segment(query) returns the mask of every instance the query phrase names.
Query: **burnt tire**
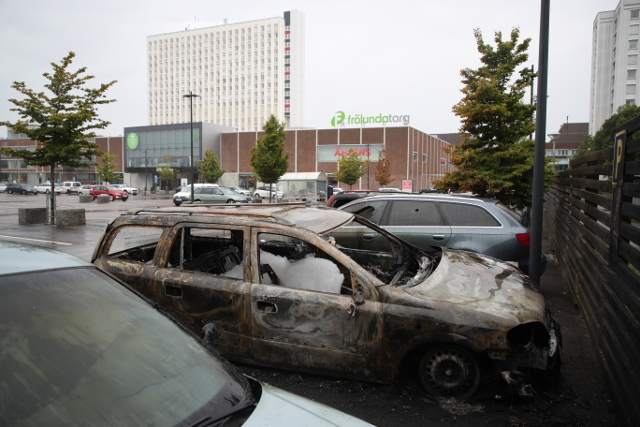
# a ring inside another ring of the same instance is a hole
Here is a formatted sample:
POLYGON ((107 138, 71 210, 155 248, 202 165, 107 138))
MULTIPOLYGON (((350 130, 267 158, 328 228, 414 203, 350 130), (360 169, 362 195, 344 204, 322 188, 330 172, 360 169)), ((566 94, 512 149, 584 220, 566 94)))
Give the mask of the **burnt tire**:
POLYGON ((437 396, 452 397, 459 399, 465 399, 469 397, 477 390, 481 378, 481 374, 476 357, 469 350, 453 345, 445 344, 433 347, 427 350, 419 365, 419 376, 422 383, 429 393, 437 396))

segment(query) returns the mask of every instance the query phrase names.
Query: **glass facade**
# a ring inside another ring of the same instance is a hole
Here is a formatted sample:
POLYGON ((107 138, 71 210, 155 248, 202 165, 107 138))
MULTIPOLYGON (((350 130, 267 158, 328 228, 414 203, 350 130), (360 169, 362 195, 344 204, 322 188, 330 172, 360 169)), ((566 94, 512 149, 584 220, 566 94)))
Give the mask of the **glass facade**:
MULTIPOLYGON (((165 156, 172 156, 172 166, 180 168, 186 168, 190 166, 191 149, 190 124, 134 128, 125 128, 125 172, 137 172, 145 168, 158 168, 165 163, 165 156)), ((193 144, 194 164, 197 165, 202 153, 202 132, 201 123, 193 123, 193 144)))

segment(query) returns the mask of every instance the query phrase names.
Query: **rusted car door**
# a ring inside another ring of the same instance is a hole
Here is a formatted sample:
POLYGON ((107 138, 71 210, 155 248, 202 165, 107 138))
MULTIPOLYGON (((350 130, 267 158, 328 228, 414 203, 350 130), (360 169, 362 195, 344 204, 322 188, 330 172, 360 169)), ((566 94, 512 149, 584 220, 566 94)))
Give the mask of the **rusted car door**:
MULTIPOLYGON (((214 324, 220 336, 219 350, 230 359, 244 356, 248 350, 248 340, 242 338, 249 334, 246 316, 250 284, 244 281, 244 256, 247 252, 245 238, 248 234, 241 227, 227 226, 223 229, 201 224, 178 224, 172 229, 167 229, 160 243, 162 250, 154 251, 156 256, 133 259, 134 248, 127 252, 109 251, 114 255, 98 257, 95 264, 114 274, 160 305, 198 335, 202 333, 202 327, 210 322, 214 324)), ((135 235, 142 227, 120 227, 131 231, 127 234, 135 235)), ((141 229, 157 230, 156 226, 141 229)), ((119 243, 116 237, 114 244, 119 243)))
POLYGON ((200 334, 204 326, 210 323, 214 324, 220 337, 217 347, 224 355, 231 359, 244 358, 248 351, 248 325, 246 321, 250 284, 244 281, 248 240, 248 233, 245 228, 237 226, 220 226, 188 223, 176 225, 169 237, 172 241, 170 248, 166 253, 166 259, 159 260, 160 267, 156 273, 154 283, 156 299, 159 303, 196 333, 200 334))
MULTIPOLYGON (((331 261, 344 279, 341 289, 336 293, 313 289, 302 289, 297 286, 307 287, 312 280, 311 276, 279 277, 280 284, 269 283, 268 272, 261 275, 256 271, 251 291, 250 312, 252 333, 251 356, 255 361, 273 366, 292 367, 312 372, 339 373, 358 376, 371 375, 371 360, 379 356, 379 345, 382 328, 381 305, 377 300, 377 292, 366 285, 361 285, 357 277, 353 277, 344 255, 322 245, 330 245, 316 235, 308 236, 311 240, 305 242, 303 236, 283 232, 282 239, 293 238, 295 242, 289 252, 294 258, 296 252, 299 259, 292 261, 293 266, 302 259, 319 258, 331 261), (293 283, 292 280, 302 281, 307 283, 293 283)), ((274 235, 273 230, 252 229, 252 259, 264 268, 265 250, 277 255, 285 254, 272 249, 274 245, 267 245, 274 235)), ((318 276, 318 271, 309 273, 318 276)))

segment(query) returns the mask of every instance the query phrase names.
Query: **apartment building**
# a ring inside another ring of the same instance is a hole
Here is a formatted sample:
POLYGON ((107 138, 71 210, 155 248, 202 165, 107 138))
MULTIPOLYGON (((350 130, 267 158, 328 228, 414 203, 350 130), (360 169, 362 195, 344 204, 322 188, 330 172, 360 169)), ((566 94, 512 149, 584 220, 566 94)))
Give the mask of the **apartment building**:
POLYGON ((604 11, 597 14, 593 26, 589 130, 592 135, 596 133, 607 119, 617 112, 618 108, 627 104, 638 104, 639 100, 638 75, 640 27, 640 0, 621 0, 614 11, 604 11))
POLYGON ((237 131, 258 131, 272 113, 288 128, 298 128, 304 126, 305 102, 305 16, 299 10, 284 11, 284 16, 215 26, 147 36, 148 118, 150 125, 158 125, 186 123, 191 121, 191 105, 193 105, 193 122, 204 122, 233 127, 237 131), (190 94, 198 97, 184 97, 190 94))

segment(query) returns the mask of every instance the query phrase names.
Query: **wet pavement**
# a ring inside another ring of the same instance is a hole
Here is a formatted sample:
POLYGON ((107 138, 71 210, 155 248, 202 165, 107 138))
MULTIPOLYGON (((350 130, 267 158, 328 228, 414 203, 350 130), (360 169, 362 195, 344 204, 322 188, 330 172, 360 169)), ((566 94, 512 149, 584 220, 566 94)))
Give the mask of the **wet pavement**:
POLYGON ((101 237, 102 233, 109 221, 131 209, 149 207, 166 207, 173 206, 172 195, 131 196, 126 202, 116 201, 104 204, 90 203, 80 203, 78 195, 68 195, 64 194, 57 196, 56 201, 57 209, 85 209, 86 226, 59 227, 42 224, 26 225, 19 225, 18 220, 19 209, 30 208, 42 208, 47 207, 47 197, 43 194, 35 195, 23 195, 0 193, 0 240, 6 240, 20 242, 53 248, 89 261, 95 246, 101 237))

